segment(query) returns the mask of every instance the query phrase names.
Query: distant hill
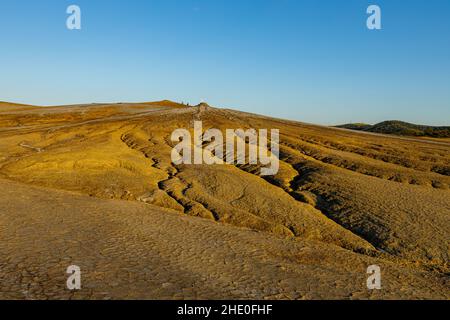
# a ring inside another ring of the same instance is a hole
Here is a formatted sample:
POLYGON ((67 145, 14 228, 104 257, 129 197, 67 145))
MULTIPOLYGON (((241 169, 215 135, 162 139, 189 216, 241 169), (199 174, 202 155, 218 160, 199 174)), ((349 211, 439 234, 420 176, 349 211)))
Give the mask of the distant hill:
POLYGON ((3 111, 13 111, 26 110, 36 108, 35 106, 25 104, 13 103, 8 102, 0 101, 0 112, 3 111))
POLYGON ((161 100, 163 101, 147 102, 145 103, 146 105, 161 106, 167 107, 182 108, 189 106, 181 103, 175 102, 168 100, 161 100))
POLYGON ((373 125, 366 124, 362 123, 346 124, 337 126, 336 127, 354 130, 364 131, 377 133, 390 134, 400 135, 407 136, 443 138, 450 138, 450 126, 444 126, 438 127, 434 126, 418 125, 400 121, 392 120, 394 121, 386 121, 373 125))
POLYGON ((31 105, 16 103, 8 102, 4 101, 0 101, 0 105, 5 106, 9 106, 13 107, 15 106, 30 107, 34 107, 31 105))

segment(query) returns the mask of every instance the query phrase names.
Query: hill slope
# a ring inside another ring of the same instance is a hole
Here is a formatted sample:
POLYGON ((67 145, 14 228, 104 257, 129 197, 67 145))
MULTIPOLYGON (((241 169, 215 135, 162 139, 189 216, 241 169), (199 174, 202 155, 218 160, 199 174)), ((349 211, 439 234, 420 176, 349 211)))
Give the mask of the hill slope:
POLYGON ((379 298, 384 297, 421 298, 448 298, 450 226, 450 144, 425 141, 407 141, 396 136, 363 135, 348 131, 271 118, 202 105, 190 108, 164 102, 158 103, 85 105, 68 107, 41 108, 0 113, 0 173, 3 192, 0 196, 0 255, 4 257, 0 270, 0 278, 12 280, 0 287, 0 297, 24 297, 20 288, 29 285, 37 290, 29 297, 65 297, 54 277, 73 258, 90 271, 88 291, 79 292, 81 297, 96 297, 104 293, 110 297, 191 298, 237 297, 315 298, 379 298), (280 169, 276 176, 259 177, 259 165, 173 165, 170 155, 174 144, 170 138, 174 129, 185 128, 192 132, 194 119, 203 121, 203 129, 216 128, 220 130, 244 128, 280 129, 280 169), (378 264, 382 267, 385 290, 369 294, 364 281, 369 262, 378 264), (106 270, 123 270, 114 286, 108 286, 114 276, 106 270), (219 288, 216 292, 203 281, 205 277, 219 288), (23 277, 30 271, 38 277, 23 277), (159 278, 147 270, 158 270, 159 278), (164 290, 176 283, 173 291, 164 290))

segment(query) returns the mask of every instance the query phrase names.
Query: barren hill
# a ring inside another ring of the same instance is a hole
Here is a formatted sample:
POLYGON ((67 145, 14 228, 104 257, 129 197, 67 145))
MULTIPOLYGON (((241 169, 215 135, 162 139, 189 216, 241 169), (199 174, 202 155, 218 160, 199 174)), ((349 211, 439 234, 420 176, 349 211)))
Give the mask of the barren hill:
POLYGON ((449 298, 450 186, 450 144, 403 140, 396 137, 368 135, 206 106, 189 107, 167 101, 135 104, 124 103, 0 110, 0 184, 5 191, 0 195, 0 255, 4 257, 0 270, 0 277, 11 279, 0 283, 0 296, 17 298, 69 297, 63 287, 64 265, 74 261, 86 270, 86 291, 77 292, 76 297, 150 298, 449 298), (202 120, 204 129, 280 129, 280 169, 274 177, 260 177, 258 165, 173 165, 170 156, 174 143, 169 139, 174 129, 183 128, 193 131, 193 120, 202 120), (368 291, 365 285, 366 267, 377 263, 383 271, 384 290, 368 291), (107 281, 114 273, 118 279, 113 286, 107 281))

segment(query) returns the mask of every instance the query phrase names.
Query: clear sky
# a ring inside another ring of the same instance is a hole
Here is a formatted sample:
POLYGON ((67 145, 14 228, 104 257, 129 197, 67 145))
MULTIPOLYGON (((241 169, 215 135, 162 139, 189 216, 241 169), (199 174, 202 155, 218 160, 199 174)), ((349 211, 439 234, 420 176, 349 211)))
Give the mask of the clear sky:
POLYGON ((164 99, 194 103, 204 100, 213 105, 314 123, 335 124, 350 122, 376 122, 393 119, 432 125, 450 125, 450 0, 442 0, 153 0, 0 0, 0 100, 44 105, 101 102, 149 101, 164 99), (66 8, 72 4, 80 5, 82 13, 82 30, 72 32, 66 28, 66 8), (366 28, 366 10, 369 4, 378 4, 382 11, 382 30, 371 31, 366 28))

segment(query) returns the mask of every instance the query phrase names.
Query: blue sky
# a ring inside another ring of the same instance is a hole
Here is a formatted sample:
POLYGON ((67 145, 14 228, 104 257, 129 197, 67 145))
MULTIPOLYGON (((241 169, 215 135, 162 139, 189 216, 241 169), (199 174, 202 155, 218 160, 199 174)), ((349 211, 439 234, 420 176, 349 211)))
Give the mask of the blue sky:
POLYGON ((0 100, 46 105, 99 102, 148 101, 167 99, 196 103, 203 99, 214 105, 314 123, 335 124, 350 122, 375 122, 392 119, 435 125, 450 125, 450 0, 345 0, 70 0, 0 0, 0 100), (366 10, 369 4, 378 4, 382 11, 382 30, 372 32, 366 28, 366 10), (80 5, 82 12, 82 30, 72 32, 66 28, 66 8, 72 4, 80 5))

